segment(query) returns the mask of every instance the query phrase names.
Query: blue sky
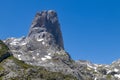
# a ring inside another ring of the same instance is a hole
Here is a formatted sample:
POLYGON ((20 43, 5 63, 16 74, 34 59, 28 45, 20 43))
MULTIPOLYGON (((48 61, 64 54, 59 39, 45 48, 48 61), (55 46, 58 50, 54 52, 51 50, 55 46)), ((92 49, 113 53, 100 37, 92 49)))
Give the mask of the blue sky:
POLYGON ((0 3, 0 39, 5 39, 9 37, 17 37, 26 36, 30 27, 32 21, 36 12, 38 12, 42 10, 47 10, 52 9, 57 11, 63 35, 65 48, 67 52, 69 52, 72 58, 76 60, 80 59, 81 60, 89 60, 94 63, 99 63, 110 64, 111 62, 120 58, 120 4, 119 6, 120 2, 119 0, 1 0, 0 3))

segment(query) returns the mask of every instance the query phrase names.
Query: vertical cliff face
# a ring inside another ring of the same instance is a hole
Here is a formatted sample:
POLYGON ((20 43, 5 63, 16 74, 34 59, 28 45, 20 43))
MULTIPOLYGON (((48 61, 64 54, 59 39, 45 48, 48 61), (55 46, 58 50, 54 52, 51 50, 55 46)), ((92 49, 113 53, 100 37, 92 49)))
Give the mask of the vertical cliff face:
MULTIPOLYGON (((38 44, 42 43, 41 44, 43 45, 40 45, 40 46, 53 47, 53 48, 60 49, 64 49, 63 40, 60 28, 60 25, 57 17, 57 13, 54 11, 51 10, 47 11, 43 11, 36 14, 31 26, 29 33, 27 37, 30 41, 32 43, 34 43, 35 40, 38 44)), ((34 46, 35 46, 37 45, 38 47, 39 45, 35 44, 34 46)))
POLYGON ((18 38, 10 38, 6 40, 5 41, 5 42, 9 47, 13 54, 13 56, 14 56, 20 60, 22 60, 29 64, 33 65, 42 66, 55 66, 55 67, 59 65, 66 66, 68 66, 61 61, 67 62, 65 61, 68 61, 68 63, 71 59, 69 55, 64 51, 64 47, 62 35, 60 28, 60 25, 58 19, 57 14, 56 12, 52 10, 47 10, 49 11, 43 11, 39 12, 36 14, 34 19, 30 27, 30 30, 27 36, 26 37, 18 38), (60 61, 55 63, 55 59, 58 60, 60 61))

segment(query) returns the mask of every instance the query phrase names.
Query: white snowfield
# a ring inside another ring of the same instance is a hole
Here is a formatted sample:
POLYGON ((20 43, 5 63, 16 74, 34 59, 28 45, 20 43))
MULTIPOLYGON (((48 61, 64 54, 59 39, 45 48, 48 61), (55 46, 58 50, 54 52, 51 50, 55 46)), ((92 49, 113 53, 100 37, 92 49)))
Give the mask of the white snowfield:
POLYGON ((41 39, 37 38, 37 41, 41 42, 42 41, 45 39, 39 38, 41 39))
POLYGON ((52 59, 52 57, 48 55, 46 55, 40 59, 43 61, 48 60, 48 59, 52 59))

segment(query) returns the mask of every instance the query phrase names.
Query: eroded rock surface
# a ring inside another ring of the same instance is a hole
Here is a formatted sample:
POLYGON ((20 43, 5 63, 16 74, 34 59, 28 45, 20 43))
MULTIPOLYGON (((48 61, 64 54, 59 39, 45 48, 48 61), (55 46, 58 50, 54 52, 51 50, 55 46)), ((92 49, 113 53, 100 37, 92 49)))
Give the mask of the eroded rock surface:
POLYGON ((72 62, 74 62, 70 57, 68 53, 64 50, 64 47, 63 40, 60 28, 60 25, 58 19, 57 14, 56 12, 52 10, 47 10, 49 11, 45 11, 39 12, 36 14, 34 19, 31 25, 30 30, 27 36, 26 37, 16 38, 10 38, 4 41, 6 43, 13 54, 13 56, 20 60, 21 60, 28 64, 35 66, 42 66, 51 71, 56 72, 61 72, 65 74, 71 74, 76 76, 80 75, 77 72, 77 70, 72 69, 72 62))
MULTIPOLYGON (((0 64, 0 80, 2 74, 2 79, 6 80, 6 78, 13 79, 18 79, 25 80, 30 79, 28 80, 33 80, 33 78, 36 80, 120 80, 120 60, 118 60, 114 62, 110 65, 98 64, 94 64, 88 61, 80 60, 76 61, 72 60, 68 53, 64 50, 64 47, 62 35, 60 28, 60 26, 56 12, 52 10, 47 10, 49 11, 45 11, 39 12, 36 14, 34 19, 31 25, 30 30, 27 36, 26 37, 16 38, 10 38, 6 40, 4 40, 5 43, 9 48, 13 55, 11 58, 8 58, 5 60, 4 59, 0 57, 0 59, 4 60, 0 64), (55 77, 55 78, 52 77, 56 76, 55 77), (41 68, 42 65, 42 70, 41 68)), ((0 46, 0 50, 3 51, 1 44, 0 46)), ((4 54, 2 51, 0 54, 4 54)))

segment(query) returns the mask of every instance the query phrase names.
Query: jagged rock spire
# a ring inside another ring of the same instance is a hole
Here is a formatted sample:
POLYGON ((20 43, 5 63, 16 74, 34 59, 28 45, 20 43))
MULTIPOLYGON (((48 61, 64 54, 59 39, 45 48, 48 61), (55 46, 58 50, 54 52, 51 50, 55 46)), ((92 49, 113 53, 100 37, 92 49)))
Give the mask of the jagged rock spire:
MULTIPOLYGON (((52 71, 58 71, 65 67, 66 67, 70 68, 68 66, 69 63, 70 65, 72 60, 68 53, 64 50, 63 40, 60 28, 60 24, 59 24, 56 12, 52 10, 48 10, 50 11, 43 11, 36 14, 34 19, 31 25, 30 30, 27 36, 26 37, 18 38, 10 38, 4 41, 8 46, 12 53, 14 57, 18 58, 18 59, 23 61, 28 64, 38 66, 43 66, 47 68, 52 71)), ((66 73, 66 72, 65 68, 63 71, 66 73)), ((68 70, 68 74, 70 72, 71 70, 68 70)))
POLYGON ((56 47, 60 49, 64 49, 63 40, 60 28, 60 25, 58 19, 57 14, 56 12, 52 10, 47 10, 49 11, 45 11, 39 12, 36 14, 31 26, 28 36, 28 38, 33 40, 35 41, 37 40, 39 42, 43 41, 42 45, 43 44, 45 44, 51 46, 56 47))

